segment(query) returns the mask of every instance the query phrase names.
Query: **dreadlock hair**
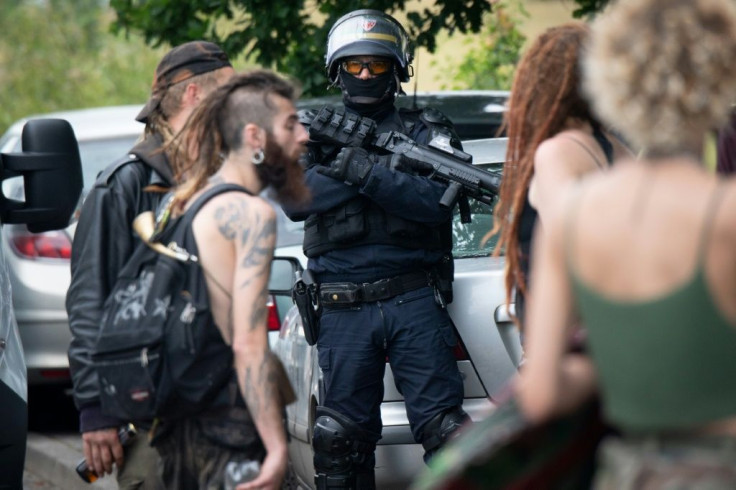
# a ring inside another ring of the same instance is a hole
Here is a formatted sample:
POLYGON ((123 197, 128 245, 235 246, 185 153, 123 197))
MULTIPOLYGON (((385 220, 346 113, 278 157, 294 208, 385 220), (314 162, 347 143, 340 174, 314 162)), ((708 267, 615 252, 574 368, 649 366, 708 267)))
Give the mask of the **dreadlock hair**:
POLYGON ((148 118, 144 134, 146 136, 157 134, 161 136, 164 145, 173 140, 175 136, 175 132, 171 127, 169 123, 169 118, 177 113, 181 110, 182 100, 186 88, 189 84, 193 83, 207 89, 215 87, 219 84, 218 75, 218 69, 193 76, 182 81, 169 86, 166 90, 159 105, 152 111, 148 118))
POLYGON ((514 286, 525 294, 527 284, 520 265, 520 254, 518 239, 521 215, 526 201, 529 185, 534 172, 534 157, 537 147, 545 140, 562 131, 571 117, 597 125, 591 114, 589 105, 580 93, 581 77, 580 62, 585 45, 589 37, 589 28, 582 22, 572 22, 551 28, 539 36, 523 56, 517 68, 510 93, 509 105, 504 117, 504 125, 507 131, 508 143, 499 200, 495 210, 494 227, 485 238, 489 238, 500 231, 501 235, 494 254, 498 255, 503 248, 506 252, 506 300, 509 304, 514 286))
POLYGON ((279 109, 272 99, 273 96, 282 97, 293 102, 297 96, 296 86, 270 70, 255 70, 233 76, 226 84, 222 85, 209 94, 195 109, 182 130, 168 146, 170 162, 178 185, 175 190, 171 208, 180 211, 192 195, 205 186, 209 178, 220 169, 225 155, 242 147, 242 130, 249 123, 255 124, 271 135, 274 119, 279 109))

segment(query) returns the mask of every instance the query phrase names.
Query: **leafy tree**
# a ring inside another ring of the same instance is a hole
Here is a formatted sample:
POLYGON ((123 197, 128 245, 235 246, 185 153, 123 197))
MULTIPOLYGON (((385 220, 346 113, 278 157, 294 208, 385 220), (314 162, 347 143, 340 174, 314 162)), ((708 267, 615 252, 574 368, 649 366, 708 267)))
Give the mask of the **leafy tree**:
POLYGON ((292 0, 288 2, 276 2, 272 0, 110 0, 117 14, 114 30, 142 33, 148 43, 158 46, 165 42, 174 45, 194 39, 206 39, 219 43, 232 58, 241 53, 261 66, 270 67, 293 76, 300 80, 306 95, 320 95, 326 93, 328 83, 321 62, 324 58, 328 30, 341 15, 359 8, 370 8, 390 13, 405 12, 408 20, 404 26, 415 43, 433 53, 436 47, 436 37, 439 32, 479 32, 484 14, 491 11, 491 0, 436 0, 432 8, 421 7, 407 11, 406 0, 292 0))
POLYGON ((52 111, 98 106, 145 102, 150 90, 151 76, 164 51, 149 49, 139 36, 126 40, 109 32, 109 26, 114 16, 110 9, 98 0, 56 0, 36 1, 0 0, 0 89, 0 134, 16 119, 30 115, 52 111))
POLYGON ((602 11, 606 7, 610 0, 575 0, 575 2, 579 7, 573 11, 573 16, 577 18, 587 17, 591 17, 596 13, 602 11))
POLYGON ((487 14, 485 26, 479 36, 464 41, 474 47, 466 55, 460 65, 447 70, 453 72, 451 89, 483 89, 506 90, 511 88, 516 65, 520 57, 521 49, 527 39, 517 27, 520 18, 529 15, 520 0, 504 0, 494 5, 494 12, 487 14))

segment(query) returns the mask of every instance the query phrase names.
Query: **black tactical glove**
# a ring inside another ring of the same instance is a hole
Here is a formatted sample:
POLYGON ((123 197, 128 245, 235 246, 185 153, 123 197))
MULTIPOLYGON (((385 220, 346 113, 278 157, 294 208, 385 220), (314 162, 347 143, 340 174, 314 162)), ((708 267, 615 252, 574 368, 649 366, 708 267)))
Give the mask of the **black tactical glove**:
POLYGON ((335 159, 331 162, 329 166, 318 167, 317 172, 337 180, 343 181, 348 184, 355 185, 362 185, 375 162, 375 157, 364 149, 359 147, 347 147, 341 149, 335 159))

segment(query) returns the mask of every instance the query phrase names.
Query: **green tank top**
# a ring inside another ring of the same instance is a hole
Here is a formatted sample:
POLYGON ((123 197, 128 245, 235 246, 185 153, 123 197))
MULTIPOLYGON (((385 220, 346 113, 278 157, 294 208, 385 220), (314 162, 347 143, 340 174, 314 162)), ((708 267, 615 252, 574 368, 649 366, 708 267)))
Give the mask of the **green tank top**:
MULTIPOLYGON (((568 266, 571 272, 573 290, 581 316, 588 332, 589 348, 597 370, 604 407, 608 419, 626 432, 643 432, 684 429, 736 415, 736 328, 721 313, 711 298, 705 276, 703 255, 712 217, 722 192, 720 188, 713 196, 701 235, 698 264, 691 280, 665 296, 649 301, 619 301, 608 299, 585 284, 576 276, 569 260, 571 249, 568 245, 568 266)), ((572 226, 568 226, 568 233, 572 232, 572 226)))

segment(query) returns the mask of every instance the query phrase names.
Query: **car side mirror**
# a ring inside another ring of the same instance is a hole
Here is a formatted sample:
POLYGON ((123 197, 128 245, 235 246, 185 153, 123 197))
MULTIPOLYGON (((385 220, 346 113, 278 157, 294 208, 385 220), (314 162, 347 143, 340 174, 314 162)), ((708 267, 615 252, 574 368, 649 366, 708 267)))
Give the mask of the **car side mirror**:
POLYGON ((27 122, 23 129, 21 139, 22 153, 0 153, 0 180, 22 175, 24 182, 25 202, 6 198, 0 190, 0 222, 5 223, 19 224, 25 223, 30 231, 35 233, 64 228, 69 224, 71 216, 77 205, 83 185, 83 181, 78 144, 71 125, 64 119, 35 119, 27 122))
POLYGON ((269 293, 273 295, 282 295, 291 296, 291 291, 298 275, 303 271, 303 267, 297 258, 293 257, 273 257, 271 265, 271 273, 269 283, 269 293))

